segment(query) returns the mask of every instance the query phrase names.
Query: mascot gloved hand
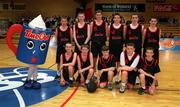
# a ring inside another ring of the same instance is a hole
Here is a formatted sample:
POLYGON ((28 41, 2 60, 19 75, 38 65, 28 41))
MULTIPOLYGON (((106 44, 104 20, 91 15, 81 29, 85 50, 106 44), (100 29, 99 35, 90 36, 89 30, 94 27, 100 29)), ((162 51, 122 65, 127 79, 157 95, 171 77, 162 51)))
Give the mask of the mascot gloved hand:
POLYGON ((14 24, 8 29, 7 34, 7 43, 9 47, 14 53, 15 54, 17 59, 20 61, 29 65, 28 76, 26 82, 24 83, 24 87, 26 88, 30 88, 37 89, 41 88, 41 84, 38 82, 37 81, 37 75, 38 77, 37 70, 37 65, 44 64, 44 63, 46 59, 48 49, 50 38, 50 36, 52 32, 52 30, 47 28, 46 27, 41 15, 40 15, 34 19, 27 25, 14 24), (21 36, 20 37, 18 47, 17 49, 12 42, 12 36, 16 33, 20 33, 21 36))

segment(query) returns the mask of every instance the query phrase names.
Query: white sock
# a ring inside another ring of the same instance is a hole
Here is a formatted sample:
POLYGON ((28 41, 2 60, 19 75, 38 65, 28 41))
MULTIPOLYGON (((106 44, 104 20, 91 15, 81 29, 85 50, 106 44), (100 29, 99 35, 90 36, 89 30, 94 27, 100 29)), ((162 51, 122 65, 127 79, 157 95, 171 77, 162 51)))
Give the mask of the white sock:
POLYGON ((87 79, 85 83, 88 84, 90 80, 87 79))
POLYGON ((146 87, 144 86, 141 87, 144 89, 146 89, 146 87))
POLYGON ((68 77, 70 78, 68 79, 73 81, 73 77, 68 77))
POLYGON ((127 84, 122 82, 121 84, 124 86, 127 84))

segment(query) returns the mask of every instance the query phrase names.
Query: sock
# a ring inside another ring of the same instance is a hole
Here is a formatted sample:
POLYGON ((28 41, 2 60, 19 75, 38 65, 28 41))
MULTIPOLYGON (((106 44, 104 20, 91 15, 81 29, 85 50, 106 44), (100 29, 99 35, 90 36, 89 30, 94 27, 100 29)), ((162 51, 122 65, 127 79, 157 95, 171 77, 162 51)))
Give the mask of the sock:
POLYGON ((124 86, 127 84, 122 82, 121 84, 124 86))
POLYGON ((68 77, 70 78, 68 79, 73 81, 73 77, 68 77))
POLYGON ((146 87, 144 86, 141 87, 144 89, 146 89, 146 87))
POLYGON ((85 83, 88 84, 90 80, 87 79, 85 83))

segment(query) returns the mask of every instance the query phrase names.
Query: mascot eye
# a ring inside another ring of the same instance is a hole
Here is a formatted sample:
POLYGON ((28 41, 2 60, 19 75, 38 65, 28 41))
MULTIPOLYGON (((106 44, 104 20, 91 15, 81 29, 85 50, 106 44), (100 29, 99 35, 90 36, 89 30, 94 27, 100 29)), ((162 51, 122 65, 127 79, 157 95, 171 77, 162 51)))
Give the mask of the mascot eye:
POLYGON ((34 45, 33 41, 28 41, 27 44, 27 48, 29 49, 33 49, 34 45))
POLYGON ((46 43, 42 43, 40 46, 40 50, 43 51, 44 51, 46 47, 46 43))

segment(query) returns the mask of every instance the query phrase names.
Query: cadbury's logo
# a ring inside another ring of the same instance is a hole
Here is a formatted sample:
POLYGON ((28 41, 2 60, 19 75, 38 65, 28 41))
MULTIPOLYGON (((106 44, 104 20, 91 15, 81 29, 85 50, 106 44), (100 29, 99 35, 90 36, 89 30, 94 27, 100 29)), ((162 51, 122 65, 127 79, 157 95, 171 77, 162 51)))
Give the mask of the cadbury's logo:
POLYGON ((44 41, 49 40, 49 36, 47 35, 43 32, 39 34, 32 33, 32 30, 28 29, 26 30, 25 31, 25 37, 28 38, 38 40, 46 40, 44 41))

